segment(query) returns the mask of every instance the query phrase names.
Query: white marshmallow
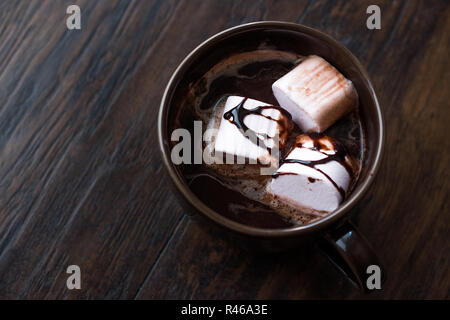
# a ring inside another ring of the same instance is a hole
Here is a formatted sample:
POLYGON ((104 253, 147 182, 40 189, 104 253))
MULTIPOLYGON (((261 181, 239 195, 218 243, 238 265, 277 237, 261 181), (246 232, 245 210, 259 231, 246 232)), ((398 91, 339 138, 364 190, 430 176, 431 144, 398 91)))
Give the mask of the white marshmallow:
MULTIPOLYGON (((346 192, 351 182, 351 178, 345 167, 337 161, 332 160, 322 164, 318 164, 313 167, 298 163, 283 163, 277 171, 276 177, 272 179, 268 186, 267 192, 275 196, 280 200, 307 213, 323 216, 337 208, 343 199, 339 188, 346 192), (332 179, 337 187, 329 180, 332 179)), ((313 150, 313 143, 305 134, 301 137, 307 137, 300 146, 295 147, 288 155, 285 159, 308 160, 321 160, 334 153, 333 147, 329 148, 328 142, 330 141, 328 137, 323 138, 321 142, 322 147, 318 150, 313 150)))
POLYGON ((323 132, 341 117, 358 105, 358 98, 357 93, 351 81, 345 78, 341 73, 325 60, 318 56, 313 55, 307 57, 296 67, 281 78, 276 81, 272 86, 273 93, 281 107, 291 113, 293 121, 297 123, 302 130, 306 132, 323 132))
MULTIPOLYGON (((247 136, 231 121, 224 118, 224 114, 229 111, 238 106, 245 98, 240 96, 230 96, 226 101, 223 113, 222 114, 219 127, 214 144, 214 151, 217 158, 223 158, 223 154, 238 158, 238 163, 244 163, 247 159, 249 163, 257 164, 258 160, 261 164, 267 164, 277 162, 278 153, 272 152, 272 148, 277 147, 278 142, 274 137, 280 133, 277 120, 283 116, 276 108, 263 109, 261 113, 265 116, 251 114, 247 115, 244 119, 245 125, 251 130, 258 134, 260 139, 264 142, 257 145, 258 141, 253 141, 247 136), (275 119, 273 120, 269 119, 263 116, 275 119)), ((243 106, 246 109, 252 109, 261 106, 270 106, 269 104, 252 99, 247 98, 243 106)))

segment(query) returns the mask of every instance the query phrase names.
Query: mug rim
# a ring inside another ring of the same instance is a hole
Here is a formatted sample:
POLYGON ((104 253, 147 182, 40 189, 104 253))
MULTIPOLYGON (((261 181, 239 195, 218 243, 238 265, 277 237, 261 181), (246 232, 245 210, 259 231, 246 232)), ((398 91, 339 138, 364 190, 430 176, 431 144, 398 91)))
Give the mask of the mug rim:
POLYGON ((372 84, 366 70, 349 49, 330 36, 316 29, 292 22, 274 21, 259 21, 242 24, 232 27, 215 34, 201 43, 186 56, 174 71, 165 89, 160 105, 158 117, 158 141, 164 164, 173 182, 186 201, 203 215, 226 228, 239 233, 252 236, 273 238, 277 237, 296 236, 325 229, 345 216, 366 193, 371 185, 380 166, 385 137, 382 111, 372 84), (374 160, 358 190, 354 190, 350 198, 327 216, 309 224, 277 229, 261 228, 245 225, 229 219, 207 206, 195 195, 181 178, 170 159, 170 151, 166 143, 168 139, 165 120, 170 107, 168 103, 169 94, 177 83, 181 73, 190 66, 191 61, 203 51, 227 36, 239 31, 249 30, 258 27, 269 27, 302 32, 325 41, 342 51, 352 62, 357 67, 358 72, 362 75, 376 108, 376 121, 379 125, 378 138, 374 160))

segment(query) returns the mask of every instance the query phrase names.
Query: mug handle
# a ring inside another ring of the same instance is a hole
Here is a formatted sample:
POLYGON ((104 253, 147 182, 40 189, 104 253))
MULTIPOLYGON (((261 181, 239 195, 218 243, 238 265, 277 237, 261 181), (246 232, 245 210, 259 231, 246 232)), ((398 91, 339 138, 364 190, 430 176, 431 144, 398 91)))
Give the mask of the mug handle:
POLYGON ((368 271, 368 267, 372 265, 378 266, 381 273, 380 283, 382 284, 386 279, 385 269, 383 268, 372 247, 366 239, 350 221, 346 221, 343 225, 333 230, 326 233, 319 242, 319 246, 335 266, 343 272, 351 281, 355 285, 365 292, 376 291, 368 289, 367 282, 368 278, 372 275, 373 270, 368 271))

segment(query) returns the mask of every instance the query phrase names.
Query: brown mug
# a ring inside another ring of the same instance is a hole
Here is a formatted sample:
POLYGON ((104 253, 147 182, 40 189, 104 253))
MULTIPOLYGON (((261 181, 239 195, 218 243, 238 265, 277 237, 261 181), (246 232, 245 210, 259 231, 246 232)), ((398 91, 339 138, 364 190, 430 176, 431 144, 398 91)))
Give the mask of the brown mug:
POLYGON ((366 281, 369 275, 367 271, 368 266, 373 265, 380 267, 383 281, 385 277, 385 272, 369 243, 348 219, 359 212, 355 206, 368 190, 380 165, 384 140, 384 129, 382 112, 367 73, 354 55, 342 45, 324 33, 302 25, 292 23, 272 21, 263 21, 240 25, 221 32, 209 38, 192 51, 181 63, 174 72, 165 90, 160 107, 158 121, 158 130, 159 144, 163 160, 173 186, 182 203, 195 215, 207 219, 200 219, 211 223, 216 227, 227 230, 226 235, 251 248, 257 248, 272 251, 286 250, 304 244, 318 243, 333 263, 344 272, 352 282, 367 291, 366 281), (255 50, 263 42, 268 42, 277 49, 292 51, 302 55, 317 54, 328 61, 353 82, 359 95, 360 103, 360 114, 366 130, 366 149, 360 176, 354 189, 344 202, 334 212, 319 220, 306 225, 277 229, 268 229, 249 226, 230 220, 207 206, 192 192, 175 164, 171 162, 170 137, 170 128, 174 128, 174 112, 187 92, 189 85, 199 79, 208 69, 238 48, 242 50, 243 42, 248 50, 255 50))

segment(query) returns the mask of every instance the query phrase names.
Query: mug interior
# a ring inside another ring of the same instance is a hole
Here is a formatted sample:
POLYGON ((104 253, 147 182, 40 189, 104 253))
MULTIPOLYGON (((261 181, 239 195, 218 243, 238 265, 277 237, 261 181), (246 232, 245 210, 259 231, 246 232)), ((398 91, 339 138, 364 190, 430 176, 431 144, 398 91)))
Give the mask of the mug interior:
POLYGON ((239 232, 253 235, 276 236, 316 229, 324 227, 342 217, 363 195, 372 181, 378 167, 381 155, 383 138, 383 122, 379 105, 375 94, 366 72, 355 57, 346 48, 330 37, 316 30, 301 25, 281 22, 258 22, 239 26, 222 32, 207 40, 187 56, 174 73, 166 89, 161 105, 158 127, 159 141, 165 164, 177 188, 193 206, 208 217, 225 226, 239 232), (365 149, 363 154, 362 171, 355 187, 348 198, 341 204, 339 208, 324 218, 310 224, 282 229, 266 229, 253 227, 241 224, 228 219, 204 205, 188 187, 177 167, 170 161, 170 150, 169 139, 173 130, 180 127, 180 123, 174 122, 178 114, 183 111, 179 109, 191 85, 196 82, 210 69, 219 62, 233 54, 256 50, 261 47, 296 53, 302 55, 319 55, 336 67, 343 75, 352 81, 358 93, 360 101, 360 116, 365 129, 365 149))

